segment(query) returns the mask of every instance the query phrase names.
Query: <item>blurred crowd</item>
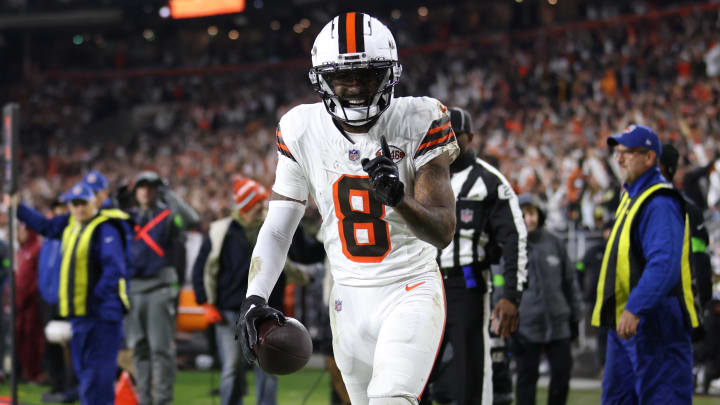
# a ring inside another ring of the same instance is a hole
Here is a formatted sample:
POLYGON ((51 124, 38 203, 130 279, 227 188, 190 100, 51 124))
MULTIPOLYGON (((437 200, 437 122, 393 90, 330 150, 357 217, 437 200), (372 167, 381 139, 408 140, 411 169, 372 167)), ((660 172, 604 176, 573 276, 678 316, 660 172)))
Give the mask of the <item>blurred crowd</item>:
MULTIPOLYGON (((614 167, 604 143, 607 136, 635 122, 656 128, 663 142, 674 142, 682 157, 678 182, 682 185, 684 170, 709 165, 718 157, 720 78, 707 74, 718 61, 711 58, 720 32, 719 12, 715 9, 627 23, 615 19, 599 28, 576 27, 491 39, 477 37, 460 43, 449 38, 446 47, 428 52, 419 50, 400 57, 405 70, 395 95, 428 95, 471 112, 480 136, 476 145, 485 156, 492 156, 519 192, 536 192, 549 200, 549 228, 561 230, 574 223, 592 229, 610 217, 604 204, 608 190, 618 187, 614 167)), ((107 173, 112 184, 121 185, 142 169, 153 169, 168 180, 174 189, 200 212, 205 222, 227 213, 229 202, 222 190, 230 176, 239 172, 271 185, 275 160, 274 129, 279 117, 296 104, 318 101, 307 82, 305 67, 289 64, 259 72, 250 70, 206 75, 97 78, 86 80, 43 77, 9 89, 10 98, 22 104, 23 175, 26 194, 47 200, 76 181, 84 170, 95 168, 107 173)))

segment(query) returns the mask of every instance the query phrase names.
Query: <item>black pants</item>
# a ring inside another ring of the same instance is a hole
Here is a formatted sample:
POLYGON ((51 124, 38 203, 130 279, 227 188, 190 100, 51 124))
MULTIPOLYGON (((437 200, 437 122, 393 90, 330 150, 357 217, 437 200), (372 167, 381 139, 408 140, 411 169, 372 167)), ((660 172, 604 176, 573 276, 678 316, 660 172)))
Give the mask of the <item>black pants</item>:
MULTIPOLYGON (((484 366, 484 346, 489 343, 484 341, 483 336, 484 293, 481 288, 465 288, 465 280, 461 277, 450 277, 444 280, 447 303, 447 317, 444 338, 432 372, 429 391, 431 399, 441 404, 473 405, 482 403, 483 384, 486 379, 483 372, 484 366)), ((421 404, 428 404, 427 395, 424 395, 421 404)))
POLYGON ((567 399, 572 362, 569 338, 543 343, 532 343, 519 336, 516 342, 516 351, 515 355, 517 366, 516 399, 518 405, 536 405, 536 388, 539 372, 540 355, 544 350, 550 364, 551 374, 550 384, 548 392, 548 405, 565 405, 567 399))

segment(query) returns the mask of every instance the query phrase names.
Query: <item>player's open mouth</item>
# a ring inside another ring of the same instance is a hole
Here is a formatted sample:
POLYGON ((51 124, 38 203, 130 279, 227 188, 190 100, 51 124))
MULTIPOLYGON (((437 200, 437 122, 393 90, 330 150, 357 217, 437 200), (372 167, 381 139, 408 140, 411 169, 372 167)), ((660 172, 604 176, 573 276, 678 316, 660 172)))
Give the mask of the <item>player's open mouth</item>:
POLYGON ((343 99, 343 105, 347 107, 366 107, 368 104, 368 100, 365 98, 355 98, 351 99, 343 99))

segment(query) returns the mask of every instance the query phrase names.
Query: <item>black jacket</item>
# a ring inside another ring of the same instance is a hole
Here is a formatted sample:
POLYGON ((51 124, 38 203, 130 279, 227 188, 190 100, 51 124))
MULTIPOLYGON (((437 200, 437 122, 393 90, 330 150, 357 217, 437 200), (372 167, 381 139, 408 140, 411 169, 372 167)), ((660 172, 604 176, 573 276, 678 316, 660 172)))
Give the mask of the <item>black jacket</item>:
POLYGON ((570 325, 579 321, 582 317, 583 307, 579 286, 576 279, 575 268, 570 264, 564 244, 556 237, 540 227, 528 235, 529 255, 528 273, 529 277, 528 287, 523 294, 522 300, 519 310, 519 326, 518 333, 532 342, 542 343, 571 337, 570 325))

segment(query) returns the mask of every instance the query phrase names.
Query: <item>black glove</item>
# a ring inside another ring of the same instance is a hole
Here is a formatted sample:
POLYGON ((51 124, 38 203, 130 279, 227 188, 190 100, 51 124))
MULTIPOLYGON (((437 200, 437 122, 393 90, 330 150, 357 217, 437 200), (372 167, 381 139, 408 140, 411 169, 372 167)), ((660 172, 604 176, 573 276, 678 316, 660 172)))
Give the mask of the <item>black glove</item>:
POLYGON ((402 199, 404 195, 404 185, 400 180, 397 166, 394 162, 388 145, 384 136, 381 136, 381 142, 382 154, 371 160, 366 158, 361 161, 363 168, 369 175, 375 198, 384 204, 393 207, 397 205, 402 199))
POLYGON ((266 299, 253 295, 246 298, 241 307, 236 326, 235 340, 239 339, 244 357, 251 363, 257 360, 252 350, 258 339, 256 326, 256 322, 269 318, 275 318, 280 325, 285 324, 285 316, 279 311, 267 305, 266 299))

